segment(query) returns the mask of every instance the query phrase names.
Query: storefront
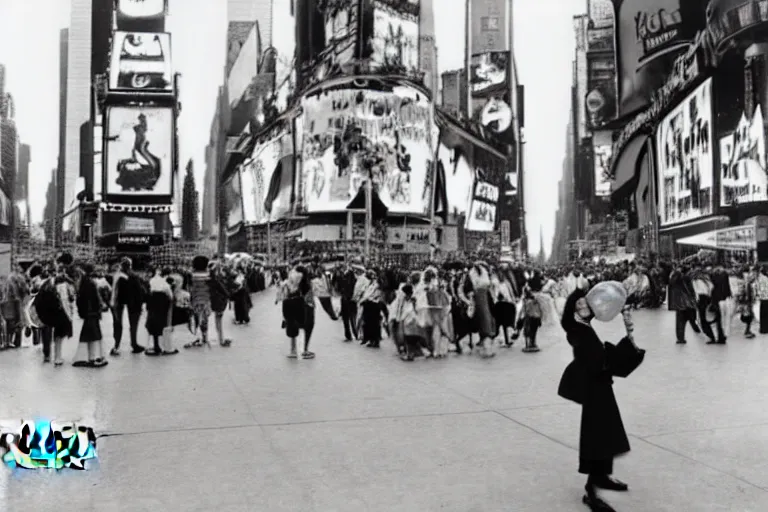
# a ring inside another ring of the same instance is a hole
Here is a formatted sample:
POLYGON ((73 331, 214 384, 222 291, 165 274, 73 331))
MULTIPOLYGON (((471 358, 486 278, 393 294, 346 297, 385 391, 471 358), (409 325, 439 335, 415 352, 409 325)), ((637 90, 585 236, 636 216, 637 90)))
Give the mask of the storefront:
POLYGON ((756 225, 745 225, 710 231, 677 240, 677 245, 698 249, 712 250, 716 253, 719 260, 731 262, 748 263, 756 261, 757 257, 757 242, 756 225))

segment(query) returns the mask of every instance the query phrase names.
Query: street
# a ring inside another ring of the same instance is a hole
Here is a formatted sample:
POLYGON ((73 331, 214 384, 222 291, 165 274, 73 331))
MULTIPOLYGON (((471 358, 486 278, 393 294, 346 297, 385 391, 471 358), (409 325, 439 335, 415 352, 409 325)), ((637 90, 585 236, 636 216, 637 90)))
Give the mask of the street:
MULTIPOLYGON (((87 472, 0 469, 0 510, 10 512, 34 510, 131 511, 368 511, 543 512, 587 510, 581 503, 585 478, 576 473, 580 408, 556 396, 558 381, 572 354, 559 326, 542 328, 539 354, 522 354, 518 343, 489 361, 468 355, 403 363, 388 340, 378 351, 342 341, 342 326, 333 324, 319 307, 313 346, 315 360, 287 360, 288 341, 280 328, 280 309, 273 304, 273 289, 255 296, 249 327, 234 326, 228 311, 224 328, 234 343, 228 348, 182 350, 180 355, 152 358, 124 352, 104 369, 80 369, 70 366, 78 338, 65 342, 66 366, 43 365, 39 347, 0 352, 0 419, 4 423, 36 417, 76 421, 94 428, 98 436, 98 462, 89 463, 87 472)), ((630 484, 629 494, 604 492, 604 498, 621 511, 768 511, 768 406, 768 335, 745 341, 737 318, 727 346, 706 346, 703 337, 688 333, 688 345, 675 345, 673 314, 664 310, 635 313, 637 343, 648 350, 644 365, 628 379, 616 379, 615 389, 633 451, 616 462, 615 475, 630 484)), ((604 339, 618 341, 624 331, 619 319, 611 324, 596 324, 604 339)), ((187 331, 176 339, 177 347, 192 338, 187 331)), ((111 321, 103 322, 103 333, 111 335, 111 321)), ((140 339, 147 345, 142 319, 140 339)))

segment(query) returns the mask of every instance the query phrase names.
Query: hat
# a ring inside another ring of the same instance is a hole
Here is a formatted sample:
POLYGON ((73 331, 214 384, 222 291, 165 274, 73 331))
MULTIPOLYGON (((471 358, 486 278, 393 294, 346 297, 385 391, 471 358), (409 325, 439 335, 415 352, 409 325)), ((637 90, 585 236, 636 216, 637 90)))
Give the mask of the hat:
POLYGON ((363 274, 366 270, 364 266, 357 264, 352 264, 351 267, 354 271, 359 272, 363 272, 363 274))

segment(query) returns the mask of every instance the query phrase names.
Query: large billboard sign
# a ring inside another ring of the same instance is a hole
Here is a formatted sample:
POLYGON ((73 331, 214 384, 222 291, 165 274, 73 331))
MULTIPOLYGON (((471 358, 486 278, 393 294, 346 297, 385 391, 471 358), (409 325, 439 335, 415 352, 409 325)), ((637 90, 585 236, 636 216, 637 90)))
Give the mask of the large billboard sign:
POLYGON ((136 32, 115 32, 113 40, 109 78, 109 89, 116 91, 145 91, 150 92, 173 93, 173 73, 170 42, 170 34, 166 33, 136 32))
POLYGON ((700 0, 613 0, 615 9, 616 31, 616 49, 618 76, 618 104, 619 116, 627 115, 648 106, 654 93, 665 81, 671 70, 675 57, 694 43, 697 33, 705 27, 705 11, 707 2, 700 0))
POLYGON ((383 203, 394 213, 427 214, 429 207, 430 193, 428 183, 434 152, 433 106, 423 95, 405 87, 397 87, 395 93, 361 89, 334 90, 303 98, 301 179, 303 192, 302 203, 306 212, 343 211, 363 186, 368 176, 372 176, 375 189, 383 203))
POLYGON ((116 10, 118 17, 129 19, 152 19, 164 17, 167 11, 167 0, 117 0, 117 8, 116 10))
POLYGON ((475 172, 467 155, 459 148, 450 149, 441 143, 438 149, 438 162, 443 168, 445 179, 445 187, 448 215, 452 222, 459 216, 468 214, 475 180, 475 172))
POLYGON ((290 201, 293 181, 293 159, 292 138, 290 132, 284 131, 266 140, 259 142, 255 147, 250 158, 245 163, 242 168, 242 183, 244 211, 244 218, 247 223, 260 224, 277 220, 284 217, 290 213, 291 205, 290 201))
POLYGON ((371 57, 375 68, 402 68, 408 72, 418 71, 419 67, 419 0, 409 0, 398 2, 374 0, 373 5, 374 12, 373 33, 371 44, 373 52, 371 57))
POLYGON ((594 162, 595 174, 594 178, 595 188, 595 195, 599 197, 607 197, 611 195, 612 187, 611 180, 607 178, 610 174, 610 167, 609 167, 612 151, 612 145, 598 145, 594 147, 594 162))
POLYGON ((712 91, 712 79, 708 79, 693 92, 663 119, 657 133, 657 143, 659 175, 659 210, 662 225, 669 225, 692 220, 709 215, 713 212, 713 190, 712 91))
POLYGON ((127 106, 111 106, 107 108, 106 122, 105 147, 106 159, 104 189, 107 195, 140 196, 172 196, 172 187, 174 135, 174 114, 171 108, 127 106))
POLYGON ((241 172, 236 172, 228 182, 224 186, 225 201, 227 214, 227 228, 232 229, 238 227, 243 221, 243 193, 241 181, 241 172))
POLYGON ((729 206, 754 202, 768 201, 768 170, 766 166, 766 146, 763 114, 759 104, 750 120, 743 112, 737 127, 732 133, 720 138, 720 190, 721 206, 729 206))
POLYGON ((497 212, 497 208, 499 200, 499 188, 488 183, 481 181, 477 181, 475 185, 474 192, 469 214, 466 219, 465 229, 472 231, 482 231, 487 232, 494 231, 496 223, 497 212))

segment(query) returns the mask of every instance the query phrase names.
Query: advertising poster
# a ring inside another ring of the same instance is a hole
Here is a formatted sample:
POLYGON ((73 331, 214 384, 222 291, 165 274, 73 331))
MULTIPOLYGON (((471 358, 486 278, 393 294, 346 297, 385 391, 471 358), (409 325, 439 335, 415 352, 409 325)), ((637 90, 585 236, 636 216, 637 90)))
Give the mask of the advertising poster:
POLYGON ((610 172, 610 161, 612 153, 612 145, 600 145, 594 147, 594 160, 595 174, 594 178, 595 188, 595 195, 599 197, 606 197, 611 195, 611 189, 612 185, 610 180, 605 178, 610 172))
POLYGON ((120 17, 137 19, 144 18, 156 18, 164 16, 166 12, 166 4, 167 0, 117 0, 117 13, 120 17))
POLYGON ((720 139, 720 160, 721 206, 726 206, 763 201, 768 201, 768 173, 766 169, 766 148, 763 116, 761 107, 758 105, 751 120, 743 114, 734 132, 720 139))
MULTIPOLYGON (((507 10, 508 0, 470 0, 470 15, 471 21, 470 25, 471 35, 470 39, 471 47, 470 55, 475 55, 493 52, 510 52, 509 42, 510 38, 509 33, 510 23, 507 22, 507 10)), ((463 18, 465 13, 456 13, 463 18)))
POLYGON ((473 56, 470 79, 470 86, 472 93, 472 106, 473 118, 488 129, 504 138, 504 134, 512 127, 513 113, 510 103, 509 77, 511 61, 508 52, 495 52, 473 56))
POLYGON ((472 231, 483 231, 485 232, 494 231, 496 220, 496 215, 499 196, 499 189, 489 183, 478 181, 475 187, 470 212, 466 219, 466 229, 472 231))
POLYGON ((449 223, 453 223, 459 215, 467 215, 470 205, 475 177, 475 173, 467 158, 459 148, 450 149, 441 143, 438 150, 438 159, 443 168, 445 176, 446 199, 447 203, 449 223))
POLYGON ((647 106, 655 90, 663 84, 671 69, 675 57, 693 43, 698 32, 705 28, 705 11, 707 3, 701 0, 613 0, 616 20, 616 52, 618 68, 618 104, 619 116, 629 114, 647 106))
POLYGON ((371 57, 376 67, 393 68, 401 67, 408 71, 414 71, 419 69, 419 0, 413 0, 397 2, 378 0, 373 0, 374 12, 374 32, 371 44, 373 51, 371 57))
POLYGON ((710 215, 713 211, 712 93, 712 80, 708 79, 664 118, 657 131, 657 142, 659 174, 659 210, 662 226, 691 220, 710 215))
POLYGON ((587 57, 588 72, 587 77, 587 88, 588 92, 585 101, 588 126, 594 129, 602 126, 616 117, 616 70, 615 59, 612 51, 605 53, 590 53, 587 57))
POLYGON ((257 145, 254 149, 251 158, 242 168, 242 178, 244 202, 244 213, 245 221, 249 223, 261 224, 285 217, 290 211, 290 198, 292 185, 293 163, 293 153, 290 146, 291 140, 290 133, 286 132, 257 145))
POLYGON ((483 97, 495 92, 503 91, 508 87, 507 82, 507 77, 509 66, 509 52, 492 52, 473 56, 471 60, 471 73, 470 84, 473 97, 483 97))
POLYGON ((173 137, 174 114, 171 108, 127 106, 108 106, 107 115, 105 189, 107 195, 170 196, 172 191, 173 137))
POLYGON ((303 99, 302 169, 301 174, 304 207, 308 212, 343 211, 364 184, 368 174, 372 175, 374 188, 382 202, 394 213, 426 214, 429 206, 428 173, 434 150, 433 135, 432 104, 423 97, 403 88, 398 93, 363 90, 336 90, 303 99))
POLYGON ((109 86, 111 90, 173 92, 173 75, 170 44, 170 34, 166 33, 136 32, 115 32, 113 42, 109 75, 109 86))
POLYGON ((12 203, 11 201, 4 191, 0 190, 0 225, 9 226, 11 225, 12 214, 11 211, 12 203))
POLYGON ((225 202, 227 209, 228 216, 227 221, 227 227, 231 229, 240 225, 244 221, 243 210, 243 199, 241 183, 241 176, 240 172, 236 172, 232 178, 225 184, 225 202))
POLYGON ((295 34, 295 43, 297 66, 297 87, 302 88, 343 72, 344 67, 360 57, 360 50, 358 42, 358 31, 360 14, 358 2, 345 1, 341 2, 324 0, 302 0, 294 3, 296 30, 289 35, 295 34))

